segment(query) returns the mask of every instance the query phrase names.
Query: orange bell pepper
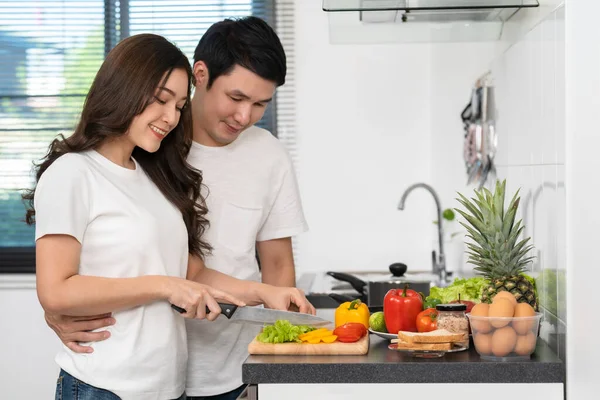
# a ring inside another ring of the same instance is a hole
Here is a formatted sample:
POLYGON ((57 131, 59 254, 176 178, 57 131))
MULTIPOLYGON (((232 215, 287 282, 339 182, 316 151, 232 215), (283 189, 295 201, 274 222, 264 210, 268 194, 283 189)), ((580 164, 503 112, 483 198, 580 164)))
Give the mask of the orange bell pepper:
POLYGON ((337 327, 349 322, 354 322, 363 324, 367 330, 369 327, 369 322, 370 312, 366 304, 362 303, 360 299, 356 299, 351 302, 344 302, 336 309, 335 314, 335 326, 337 327))

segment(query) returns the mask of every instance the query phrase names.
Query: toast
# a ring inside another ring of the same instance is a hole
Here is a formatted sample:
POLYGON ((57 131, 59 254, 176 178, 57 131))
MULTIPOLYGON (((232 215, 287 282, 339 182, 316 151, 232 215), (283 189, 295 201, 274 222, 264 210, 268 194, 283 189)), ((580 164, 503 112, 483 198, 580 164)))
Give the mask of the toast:
POLYGON ((398 333, 399 340, 410 344, 421 344, 425 343, 430 344, 447 344, 465 341, 465 334, 461 333, 455 333, 442 329, 424 333, 400 331, 398 333))
POLYGON ((439 351, 449 351, 452 347, 452 343, 409 343, 399 340, 393 340, 397 345, 397 349, 414 350, 439 351))

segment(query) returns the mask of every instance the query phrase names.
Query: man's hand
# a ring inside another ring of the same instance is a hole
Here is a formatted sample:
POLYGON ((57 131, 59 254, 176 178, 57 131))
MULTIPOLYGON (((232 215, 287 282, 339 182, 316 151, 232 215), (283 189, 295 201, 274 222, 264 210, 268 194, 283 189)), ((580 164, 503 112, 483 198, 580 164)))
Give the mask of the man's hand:
POLYGON ((303 291, 299 289, 290 287, 278 287, 264 284, 260 293, 261 299, 265 307, 273 309, 289 311, 297 311, 304 313, 315 315, 316 311, 313 305, 306 298, 303 291))
POLYGON ((54 330, 61 341, 72 351, 78 353, 93 353, 93 348, 89 346, 83 346, 78 343, 83 342, 96 342, 104 340, 110 337, 110 332, 106 331, 91 332, 94 330, 115 324, 115 319, 111 317, 111 313, 101 315, 82 317, 75 317, 45 313, 45 319, 49 327, 54 330))

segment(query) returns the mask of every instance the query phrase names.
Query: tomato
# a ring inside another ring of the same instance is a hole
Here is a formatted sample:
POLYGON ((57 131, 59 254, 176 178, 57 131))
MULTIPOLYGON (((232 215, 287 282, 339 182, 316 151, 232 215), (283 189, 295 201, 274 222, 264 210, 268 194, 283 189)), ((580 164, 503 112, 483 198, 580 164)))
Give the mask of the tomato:
POLYGON ((367 332, 366 327, 362 323, 350 322, 339 326, 334 330, 333 334, 337 336, 337 340, 341 342, 351 343, 357 341, 364 336, 367 332))
POLYGON ((437 316, 438 314, 435 308, 429 308, 424 310, 418 314, 416 320, 416 324, 418 332, 429 332, 437 329, 437 316))

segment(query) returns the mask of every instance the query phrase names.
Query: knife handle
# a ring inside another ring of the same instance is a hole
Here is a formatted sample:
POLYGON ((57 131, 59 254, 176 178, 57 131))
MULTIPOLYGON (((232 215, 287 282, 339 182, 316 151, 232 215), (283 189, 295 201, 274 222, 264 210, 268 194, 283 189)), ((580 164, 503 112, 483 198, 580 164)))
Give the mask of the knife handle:
MULTIPOLYGON (((238 306, 233 304, 223 303, 217 303, 221 309, 221 314, 225 315, 229 320, 234 313, 238 306)), ((171 307, 178 312, 183 314, 187 311, 186 310, 182 308, 175 305, 171 304, 171 307)), ((211 311, 210 310, 207 306, 206 308, 206 312, 207 314, 211 311)))

